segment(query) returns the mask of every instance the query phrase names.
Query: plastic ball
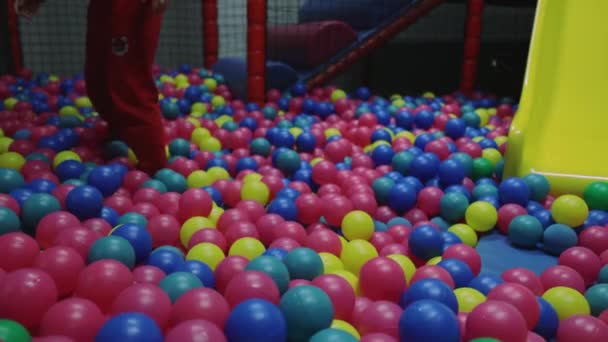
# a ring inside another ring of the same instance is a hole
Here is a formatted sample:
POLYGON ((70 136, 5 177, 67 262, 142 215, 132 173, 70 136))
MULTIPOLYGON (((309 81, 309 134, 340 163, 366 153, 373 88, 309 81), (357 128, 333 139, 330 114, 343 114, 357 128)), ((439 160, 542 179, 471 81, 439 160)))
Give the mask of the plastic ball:
POLYGON ((158 268, 162 271, 167 274, 171 273, 184 261, 184 257, 180 250, 174 250, 172 246, 161 246, 153 251, 150 255, 147 264, 158 268))
POLYGON ((586 286, 590 285, 596 281, 602 264, 600 258, 590 249, 578 246, 569 248, 560 254, 558 261, 559 264, 573 268, 582 276, 586 286))
POLYGON ((445 194, 442 198, 440 202, 440 213, 443 218, 450 222, 455 222, 461 220, 465 215, 466 209, 468 208, 469 202, 465 195, 457 192, 451 192, 445 194))
POLYGON ((350 271, 354 274, 358 275, 361 268, 367 261, 379 256, 377 251, 372 244, 364 240, 352 240, 343 246, 340 258, 344 264, 346 270, 350 271))
POLYGON ((589 208, 583 199, 574 195, 563 195, 556 198, 551 207, 551 214, 556 223, 559 223, 567 225, 571 227, 577 227, 583 224, 589 213, 589 208))
POLYGON ((534 293, 524 286, 519 284, 511 283, 503 283, 491 290, 487 297, 488 300, 492 300, 501 301, 512 305, 517 308, 527 322, 528 329, 532 329, 537 324, 540 314, 540 308, 537 302, 536 302, 534 293))
POLYGON ((78 298, 68 298, 57 303, 50 307, 48 311, 43 316, 40 327, 40 336, 65 336, 76 341, 92 341, 99 330, 105 322, 105 317, 98 307, 90 300, 78 298))
POLYGON ((558 315, 555 310, 550 303, 541 297, 536 297, 537 301, 539 305, 540 311, 539 319, 536 325, 533 330, 535 332, 547 340, 551 339, 555 336, 559 323, 558 315))
POLYGON ((20 324, 14 321, 5 319, 0 319, 0 340, 5 341, 26 342, 31 341, 32 338, 28 331, 20 324))
POLYGON ((57 199, 50 194, 42 193, 36 193, 28 197, 22 205, 21 217, 25 228, 31 232, 33 232, 43 217, 53 212, 61 210, 61 206, 57 199))
POLYGON ((254 298, 260 298, 271 302, 274 304, 278 304, 280 295, 278 287, 271 277, 264 273, 259 271, 249 271, 247 270, 235 275, 228 283, 224 292, 227 302, 233 307, 246 300, 254 298))
POLYGON ((158 284, 166 275, 161 269, 154 266, 148 265, 141 265, 143 266, 136 267, 133 271, 133 278, 135 284, 139 283, 143 283, 158 284))
POLYGON ((148 257, 152 250, 152 239, 149 232, 145 227, 134 224, 123 224, 114 229, 111 233, 111 236, 116 236, 121 237, 128 241, 131 245, 135 253, 136 260, 135 261, 137 264, 147 260, 148 257))
POLYGON ((571 227, 561 224, 552 224, 544 230, 543 235, 543 249, 548 253, 554 255, 559 255, 563 252, 569 248, 574 247, 577 243, 578 238, 575 231, 571 227))
POLYGON ((486 300, 486 296, 479 291, 473 288, 467 287, 463 287, 453 290, 458 303, 458 311, 467 313, 472 311, 473 309, 486 300))
POLYGON ((160 281, 159 286, 169 297, 172 303, 179 299, 183 294, 194 288, 203 287, 203 285, 199 278, 191 273, 187 272, 175 272, 168 275, 160 281))
POLYGON ((437 265, 445 269, 450 275, 454 281, 455 287, 463 287, 468 285, 472 280, 475 277, 470 267, 464 262, 458 259, 442 259, 437 265))
POLYGON ((497 209, 489 203, 480 201, 471 204, 466 210, 465 215, 466 223, 476 231, 481 232, 485 232, 490 230, 496 225, 498 218, 497 209))
POLYGON ((334 308, 327 294, 317 287, 306 285, 290 288, 281 298, 279 306, 287 323, 287 331, 289 339, 295 341, 306 341, 317 332, 330 326, 334 315, 334 308), (306 312, 307 316, 302 316, 300 312, 306 312))
POLYGON ((606 227, 602 227, 598 225, 588 227, 581 232, 579 236, 580 246, 588 248, 598 255, 600 255, 604 251, 608 249, 608 230, 606 227))
POLYGON ((341 329, 335 328, 330 328, 324 329, 311 336, 309 342, 325 342, 329 341, 340 342, 354 342, 359 340, 354 336, 348 332, 341 329))
POLYGON ((598 342, 605 341, 608 337, 608 325, 601 320, 595 317, 584 315, 575 315, 563 320, 560 324, 557 333, 557 339, 561 342, 570 342, 581 341, 598 342))
POLYGON ((43 251, 38 257, 35 262, 35 266, 49 274, 53 279, 57 287, 59 296, 64 297, 71 294, 75 287, 78 276, 85 266, 83 258, 73 248, 61 246, 56 246, 43 251))
POLYGON ((601 210, 608 211, 608 182, 593 182, 586 187, 583 194, 583 198, 588 205, 590 209, 597 210, 601 210))
POLYGON ((91 246, 88 252, 87 259, 88 264, 99 260, 108 259, 112 259, 122 263, 129 268, 134 268, 136 261, 136 255, 133 247, 128 240, 120 236, 107 236, 95 241, 91 246))
POLYGON ((455 292, 447 284, 440 280, 431 278, 427 279, 422 279, 412 284, 403 294, 400 299, 400 303, 401 307, 406 308, 417 301, 424 300, 431 300, 439 302, 443 304, 451 310, 455 315, 459 310, 459 303, 455 292))
POLYGON ((287 289, 289 284, 290 276, 288 269, 285 264, 275 257, 262 255, 253 259, 249 262, 245 268, 247 270, 259 271, 264 273, 271 277, 277 286, 280 293, 284 293, 287 289))
POLYGON ((408 239, 409 250, 417 257, 426 260, 436 256, 440 256, 443 249, 443 241, 440 231, 429 225, 424 225, 413 230, 408 239))
POLYGON ((522 215, 513 219, 509 225, 508 231, 509 233, 509 240, 518 247, 531 248, 535 247, 538 242, 540 242, 543 235, 543 228, 541 223, 534 216, 528 215, 522 215))
POLYGON ((250 237, 242 237, 234 242, 230 248, 228 255, 235 255, 242 256, 250 260, 251 260, 263 254, 265 250, 264 245, 258 240, 254 238, 250 237))
POLYGON ((542 298, 546 300, 556 311, 560 321, 575 315, 586 315, 590 314, 590 309, 589 304, 581 293, 571 288, 561 286, 557 286, 549 289, 543 294, 542 298))
POLYGON ((77 217, 82 220, 83 220, 99 216, 103 205, 103 196, 96 188, 89 186, 77 186, 69 192, 65 200, 66 209, 77 217))
POLYGON ((464 339, 469 340, 481 337, 491 337, 503 342, 510 342, 525 341, 528 331, 525 320, 517 309, 510 304, 504 302, 493 300, 488 300, 482 303, 470 312, 467 318, 464 339))
POLYGON ((415 302, 405 309, 399 321, 399 334, 402 341, 422 342, 430 340, 435 341, 460 341, 460 328, 455 313, 442 303, 432 300, 423 299, 415 302))
POLYGON ((530 197, 530 189, 527 184, 523 179, 517 178, 509 178, 500 183, 498 189, 500 202, 504 204, 513 203, 525 206, 528 201, 530 197))
POLYGON ((374 231, 374 224, 372 218, 366 212, 358 210, 350 212, 343 217, 341 226, 344 236, 349 240, 359 239, 366 240, 370 239, 374 231))
POLYGON ((179 324, 174 327, 166 334, 165 339, 166 342, 193 342, 197 341, 202 342, 209 342, 213 341, 222 342, 227 342, 226 338, 222 330, 215 325, 205 320, 199 319, 194 319, 192 320, 186 321, 179 324))
POLYGON ((405 276, 399 264, 390 258, 384 257, 377 257, 366 262, 361 269, 359 275, 359 283, 362 294, 372 300, 386 300, 396 302, 400 297, 406 286, 405 276))
POLYGON ((205 287, 213 288, 215 284, 215 281, 213 272, 209 266, 199 261, 195 260, 189 260, 180 264, 175 268, 175 272, 189 272, 193 274, 199 278, 205 287))
POLYGON ((86 298, 92 301, 104 312, 108 312, 111 307, 113 299, 122 291, 133 283, 133 278, 129 269, 122 264, 114 260, 108 259, 103 259, 90 264, 79 274, 74 293, 76 297, 86 298))
POLYGON ((531 198, 536 201, 542 201, 548 194, 550 189, 550 185, 546 177, 540 174, 529 174, 522 178, 527 184, 530 190, 531 198))
POLYGON ((225 298, 213 289, 205 288, 195 288, 184 293, 173 305, 170 316, 170 325, 174 326, 190 320, 198 319, 202 319, 216 325, 218 328, 223 329, 230 312, 230 307, 225 298))
POLYGON ((195 189, 188 189, 181 195, 179 203, 179 217, 184 221, 192 217, 198 216, 207 217, 211 213, 212 207, 212 201, 211 197, 205 190, 201 189, 193 188, 195 189))
POLYGON ((288 270, 291 279, 301 279, 312 280, 323 273, 323 262, 317 253, 310 248, 300 247, 289 252, 283 261, 288 270))
POLYGON ((284 316, 278 308, 270 302, 260 299, 251 299, 241 303, 234 308, 227 319, 225 327, 226 336, 229 341, 240 342, 272 342, 287 341, 288 331, 289 317, 284 316))
POLYGON ((19 232, 21 224, 19 218, 16 213, 12 210, 6 207, 0 207, 0 235, 12 232, 19 232))
POLYGON ((585 285, 584 280, 580 274, 570 267, 561 265, 557 265, 549 267, 542 272, 540 278, 542 283, 545 290, 558 286, 566 286, 570 288, 574 289, 580 292, 580 293, 584 293, 585 289, 585 285))
POLYGON ((362 336, 371 333, 384 333, 394 337, 399 337, 399 324, 400 316, 402 316, 402 310, 400 306, 394 303, 386 301, 376 301, 369 305, 362 313, 364 319, 357 322, 357 329, 362 336))
POLYGON ((144 314, 140 313, 131 312, 129 313, 122 313, 112 317, 107 321, 103 325, 94 338, 96 342, 106 342, 118 340, 124 341, 143 342, 163 342, 163 335, 161 330, 152 318, 144 314))
POLYGON ((410 286, 415 283, 423 279, 430 278, 437 279, 442 281, 452 288, 455 286, 454 281, 448 272, 443 268, 439 266, 435 265, 426 265, 417 269, 412 278, 411 279, 410 286))
POLYGON ((524 286, 534 293, 536 295, 540 295, 544 292, 542 283, 539 277, 530 270, 520 267, 515 267, 517 268, 512 268, 502 273, 501 278, 505 281, 511 283, 516 283, 524 286))

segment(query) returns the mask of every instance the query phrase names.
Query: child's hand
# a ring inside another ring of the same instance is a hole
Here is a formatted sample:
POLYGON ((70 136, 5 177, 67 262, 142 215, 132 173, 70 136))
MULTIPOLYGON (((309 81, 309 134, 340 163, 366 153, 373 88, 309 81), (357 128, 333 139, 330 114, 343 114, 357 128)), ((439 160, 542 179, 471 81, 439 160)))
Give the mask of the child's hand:
POLYGON ((23 16, 29 19, 36 14, 39 9, 41 4, 42 4, 43 0, 15 0, 14 5, 15 13, 18 15, 23 16))
POLYGON ((150 5, 154 11, 161 12, 165 10, 167 6, 168 2, 168 0, 140 0, 142 1, 142 3, 150 5))

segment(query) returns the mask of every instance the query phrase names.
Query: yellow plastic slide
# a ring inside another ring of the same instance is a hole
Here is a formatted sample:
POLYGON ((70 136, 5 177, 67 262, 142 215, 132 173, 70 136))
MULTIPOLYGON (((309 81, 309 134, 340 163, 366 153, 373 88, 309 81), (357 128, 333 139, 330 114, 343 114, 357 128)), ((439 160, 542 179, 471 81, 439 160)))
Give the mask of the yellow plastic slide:
POLYGON ((529 173, 544 174, 550 181, 553 194, 568 193, 581 194, 588 183, 599 180, 608 181, 608 0, 539 0, 537 7, 527 67, 519 110, 514 119, 510 131, 506 156, 504 177, 523 176, 529 173))

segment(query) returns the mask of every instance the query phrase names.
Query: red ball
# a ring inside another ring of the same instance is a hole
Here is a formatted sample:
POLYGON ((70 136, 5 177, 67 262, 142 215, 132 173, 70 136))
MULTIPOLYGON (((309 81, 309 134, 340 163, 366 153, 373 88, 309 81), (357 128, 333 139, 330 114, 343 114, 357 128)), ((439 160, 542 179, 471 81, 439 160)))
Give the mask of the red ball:
POLYGON ((179 233, 181 226, 178 220, 173 216, 166 214, 161 214, 150 219, 148 223, 147 229, 151 236, 153 243, 153 247, 158 247, 164 245, 169 245, 174 246, 178 244, 179 238, 179 233))
POLYGON ((585 293, 585 285, 584 280, 581 275, 571 268, 567 266, 559 265, 548 267, 542 274, 540 278, 544 289, 546 291, 551 288, 559 286, 563 286, 573 288, 581 293, 585 293))
POLYGON ((20 207, 18 203, 14 198, 7 194, 0 194, 0 206, 6 207, 12 210, 18 217, 20 214, 20 207))
POLYGON ((310 224, 318 221, 321 216, 322 212, 322 201, 317 195, 310 193, 312 194, 303 194, 298 197, 295 202, 297 210, 298 216, 298 221, 304 224, 310 224))
POLYGON ((225 252, 227 252, 227 248, 228 244, 226 238, 218 230, 211 228, 205 228, 197 231, 193 234, 189 242, 188 249, 190 249, 196 245, 200 243, 206 242, 213 243, 225 252))
POLYGON ((250 261, 246 258, 241 256, 228 256, 219 263, 216 268, 214 273, 215 275, 215 288, 221 293, 225 293, 226 288, 228 284, 234 276, 242 272, 250 261))
POLYGON ((403 216, 407 219, 414 225, 419 222, 424 221, 429 221, 428 217, 424 211, 418 208, 414 208, 410 210, 403 216))
POLYGON ((247 270, 237 274, 228 283, 224 294, 227 301, 232 308, 244 301, 249 299, 256 298, 263 299, 278 305, 280 297, 278 286, 270 276, 265 273, 258 271, 247 270))
POLYGON ((334 308, 334 318, 337 319, 346 321, 350 320, 355 303, 355 293, 353 289, 346 280, 339 276, 331 274, 325 274, 320 276, 319 276, 312 281, 312 285, 319 287, 329 296, 334 308))
POLYGON ((109 207, 115 210, 119 215, 123 215, 127 212, 131 211, 133 204, 130 198, 126 196, 123 196, 115 194, 105 199, 104 205, 109 207))
POLYGON ((377 231, 372 234, 371 240, 370 238, 369 242, 374 246, 377 251, 382 251, 384 247, 395 243, 394 239, 393 238, 390 234, 386 232, 377 231))
POLYGON ((311 285, 312 283, 311 281, 304 279, 294 279, 289 282, 289 284, 288 288, 290 289, 294 287, 307 285, 311 285))
POLYGON ((478 275, 481 269, 481 258, 478 252, 473 248, 465 244, 454 244, 445 249, 442 256, 443 259, 447 259, 451 258, 458 259, 466 263, 470 267, 474 274, 474 275, 478 275))
POLYGON ((440 209, 440 202, 442 197, 444 193, 440 188, 434 187, 424 187, 418 194, 417 200, 417 204, 418 208, 422 210, 427 215, 431 217, 439 215, 440 209))
POLYGON ((72 227, 63 230, 58 234, 54 242, 54 246, 65 246, 74 248, 84 259, 86 259, 90 248, 98 239, 102 237, 101 233, 82 227, 72 227))
POLYGON ((487 297, 488 300, 493 300, 502 301, 510 304, 517 308, 526 321, 527 323, 528 329, 533 329, 538 321, 540 314, 540 307, 533 292, 526 287, 522 285, 514 283, 504 283, 499 285, 490 291, 487 297))
POLYGON ((156 201, 154 201, 155 206, 159 209, 162 214, 166 214, 171 215, 177 217, 179 210, 179 201, 181 196, 179 193, 171 192, 166 192, 168 193, 161 194, 156 201))
POLYGON ((109 235, 112 229, 112 227, 108 222, 103 219, 99 218, 92 218, 87 220, 82 223, 83 227, 87 228, 98 233, 103 236, 105 236, 109 235))
POLYGON ((250 222, 244 221, 234 222, 228 226, 224 233, 225 238, 228 246, 230 246, 236 241, 241 238, 246 237, 252 237, 259 240, 259 235, 256 228, 256 225, 250 222))
POLYGON ((389 227, 387 231, 393 238, 397 243, 403 243, 407 241, 408 241, 409 235, 411 234, 412 228, 405 225, 400 224, 396 224, 389 227))
POLYGON ((227 342, 226 338, 222 330, 215 325, 207 321, 197 319, 183 322, 171 329, 165 337, 165 342, 227 342))
POLYGON ((561 342, 577 342, 581 341, 590 342, 601 342, 608 341, 608 325, 602 321, 602 320, 589 315, 574 315, 560 322, 557 333, 557 340, 561 342))
POLYGON ((156 285, 142 283, 144 284, 135 284, 128 287, 121 292, 114 300, 111 307, 111 314, 116 315, 121 313, 134 312, 139 312, 144 314, 153 319, 162 330, 168 323, 171 311, 171 301, 167 294, 156 285))
MULTIPOLYGON (((366 193, 360 192, 350 196, 350 200, 353 206, 353 210, 360 210, 365 212, 372 216, 376 213, 378 206, 377 202, 373 193, 366 193)), ((359 191, 361 190, 356 190, 359 191)))
POLYGON ((251 220, 254 222, 264 215, 265 211, 264 206, 257 201, 249 200, 243 200, 238 203, 236 207, 238 209, 245 211, 251 220))
POLYGON ((360 321, 356 328, 362 336, 363 335, 374 333, 383 333, 396 338, 399 338, 399 321, 402 311, 403 311, 399 305, 388 301, 381 300, 373 303, 363 312, 364 319, 360 321))
POLYGON ((393 243, 385 246, 380 250, 380 256, 389 256, 394 254, 407 256, 408 254, 408 247, 402 244, 397 243, 393 243))
POLYGON ((18 232, 12 232, 0 236, 0 268, 7 272, 31 266, 33 265, 39 253, 39 247, 35 240, 26 234, 18 232))
POLYGON ((44 314, 57 300, 58 294, 56 286, 50 275, 40 269, 30 268, 24 268, 5 274, 2 282, 0 282, 0 317, 16 321, 31 331, 37 328, 44 314))
POLYGON ((228 228, 232 223, 239 222, 250 222, 249 215, 245 211, 238 209, 228 209, 221 215, 217 222, 217 228, 220 232, 225 233, 228 228))
POLYGON ((137 266, 133 271, 133 279, 135 284, 141 283, 158 284, 166 275, 162 270, 154 266, 148 265, 137 266))
POLYGON ((70 191, 74 188, 75 188, 75 186, 70 184, 60 184, 52 191, 52 195, 58 200, 62 208, 65 208, 65 200, 70 191))
POLYGON ((73 248, 60 246, 55 246, 41 252, 35 262, 36 267, 48 273, 53 279, 57 288, 59 297, 64 297, 70 295, 76 286, 76 282, 80 273, 85 267, 85 263, 82 257, 73 248))
POLYGON ((324 198, 324 203, 322 211, 323 212, 323 216, 330 225, 337 227, 341 226, 342 220, 346 214, 353 210, 353 206, 350 200, 343 196, 335 196, 330 199, 324 198))
POLYGON ((196 188, 192 188, 185 191, 181 196, 179 203, 179 217, 182 222, 191 217, 198 216, 208 217, 212 209, 213 201, 207 190, 196 188))
POLYGON ((607 250, 608 250, 608 227, 596 226, 590 226, 583 230, 579 235, 579 244, 580 246, 588 248, 598 255, 607 250))
POLYGON ((597 279, 600 270, 602 266, 600 258, 589 248, 576 246, 567 249, 559 255, 558 264, 561 265, 570 267, 578 272, 582 276, 586 286, 593 284, 597 279))
POLYGON ((279 228, 274 230, 274 240, 284 238, 289 238, 294 240, 300 245, 304 245, 307 240, 307 236, 306 231, 302 225, 296 222, 290 221, 285 221, 279 228))
POLYGON ((105 317, 98 307, 90 300, 79 298, 68 298, 53 305, 43 316, 40 327, 40 336, 57 336, 59 335, 68 337, 76 341, 93 341, 98 331, 103 325, 105 321, 105 317))
POLYGON ((435 265, 426 265, 417 269, 414 274, 410 280, 410 286, 417 281, 423 279, 431 278, 440 280, 444 282, 453 289, 455 286, 454 282, 450 274, 443 268, 439 266, 435 265))
POLYGON ((526 321, 519 311, 512 305, 505 302, 493 300, 487 300, 474 308, 469 314, 466 321, 465 337, 464 340, 468 341, 475 338, 486 337, 491 337, 499 340, 502 342, 519 342, 526 341, 528 330, 526 321))
POLYGON ((131 208, 131 212, 133 212, 138 213, 142 215, 148 220, 152 219, 152 218, 157 216, 161 213, 160 212, 153 204, 145 202, 141 202, 136 204, 131 208))
POLYGON ((404 272, 397 262, 387 257, 377 257, 366 262, 361 268, 359 276, 359 283, 362 294, 372 300, 385 300, 394 302, 398 302, 407 285, 405 279, 404 272))
POLYGON ((519 284, 524 286, 530 290, 536 295, 540 296, 544 292, 543 285, 540 278, 534 273, 528 269, 520 267, 512 268, 502 273, 501 278, 507 282, 519 284))
POLYGON ((315 164, 312 168, 312 180, 317 184, 321 185, 330 183, 334 182, 336 177, 337 171, 335 164, 329 161, 323 160, 315 164))
POLYGON ((170 318, 170 325, 175 326, 183 322, 191 320, 200 319, 205 320, 216 325, 219 329, 223 330, 225 322, 230 312, 230 307, 226 299, 213 289, 203 288, 196 288, 185 293, 174 303, 170 318))
POLYGON ((289 252, 290 251, 301 246, 298 242, 291 238, 286 237, 282 237, 275 240, 270 244, 269 248, 278 248, 283 249, 289 252))
POLYGON ((75 296, 88 299, 94 302, 104 312, 109 312, 111 308, 113 300, 125 289, 133 283, 133 277, 128 267, 118 261, 111 259, 102 259, 89 265, 80 273, 75 290, 75 296))
POLYGON ((498 211, 498 217, 497 226, 503 234, 508 234, 508 229, 509 225, 514 218, 518 216, 525 215, 527 214, 527 210, 523 207, 517 204, 507 204, 500 207, 498 211))
POLYGON ((389 335, 381 333, 370 333, 372 334, 368 334, 361 337, 360 342, 398 342, 398 339, 389 335))
POLYGON ((285 221, 282 217, 276 214, 265 214, 256 221, 256 225, 260 238, 264 245, 269 245, 273 240, 275 236, 274 233, 275 228, 280 225, 285 221))

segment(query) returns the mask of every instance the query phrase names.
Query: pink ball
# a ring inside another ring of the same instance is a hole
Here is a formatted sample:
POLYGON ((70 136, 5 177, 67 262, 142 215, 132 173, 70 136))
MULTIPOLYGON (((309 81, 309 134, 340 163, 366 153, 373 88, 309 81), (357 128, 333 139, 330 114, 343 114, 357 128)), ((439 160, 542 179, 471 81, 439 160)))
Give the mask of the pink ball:
POLYGON ((34 337, 32 338, 32 342, 75 342, 75 340, 69 337, 65 336, 60 336, 54 335, 54 336, 34 337))
POLYGON ((579 244, 580 246, 588 248, 598 255, 607 250, 608 250, 608 227, 596 226, 592 226, 583 230, 579 235, 579 244))
POLYGON ((147 283, 157 285, 166 275, 162 270, 154 266, 148 265, 137 266, 133 271, 133 279, 135 284, 142 283, 147 283))
POLYGON ((303 194, 298 197, 295 202, 296 207, 298 212, 298 221, 306 224, 310 224, 318 221, 322 213, 322 201, 317 195, 313 194, 303 194))
POLYGON ((577 342, 581 341, 590 342, 601 342, 608 341, 608 325, 599 319, 589 315, 574 315, 560 322, 557 333, 557 340, 561 342, 577 342))
POLYGON ((548 267, 542 274, 540 278, 544 289, 546 291, 551 288, 559 286, 563 286, 573 288, 581 293, 585 293, 585 285, 584 280, 581 275, 571 268, 567 266, 559 265, 548 267))
POLYGON ((494 300, 488 300, 476 306, 469 314, 466 323, 465 336, 464 340, 467 341, 471 339, 482 337, 490 337, 498 339, 502 342, 520 342, 525 341, 528 333, 527 323, 525 319, 515 307, 508 303, 494 300))
POLYGON ((140 312, 155 320, 155 321, 161 329, 165 327, 169 319, 171 311, 171 301, 166 293, 156 285, 150 284, 134 284, 125 289, 115 298, 111 307, 111 315, 129 312, 140 312))
POLYGON ((229 209, 224 212, 220 217, 217 222, 217 228, 220 232, 224 233, 232 223, 239 222, 250 222, 249 215, 245 211, 238 209, 229 209))
POLYGON ((0 285, 0 317, 16 321, 31 331, 37 328, 45 312, 56 302, 58 295, 57 289, 53 280, 50 275, 40 269, 30 268, 23 268, 9 273, 7 273, 0 285))
POLYGON ((597 279, 600 270, 602 266, 600 258, 590 249, 585 247, 576 246, 567 249, 559 255, 558 264, 561 265, 570 267, 578 272, 582 276, 586 286, 593 284, 597 279))
POLYGON ((410 221, 414 225, 422 221, 428 221, 428 217, 425 212, 420 209, 417 208, 413 208, 406 213, 404 217, 410 221))
POLYGON ((252 221, 253 222, 257 221, 258 219, 264 215, 265 211, 264 206, 257 201, 249 200, 243 200, 238 203, 236 207, 238 209, 245 211, 252 221))
POLYGON ((190 320, 205 320, 213 324, 222 330, 230 312, 230 307, 226 299, 213 289, 205 288, 197 288, 189 291, 180 296, 173 306, 170 317, 170 326, 174 326, 190 320))
POLYGON ((362 294, 366 297, 372 300, 382 300, 398 302, 407 285, 405 279, 404 272, 397 262, 387 257, 377 257, 366 262, 361 268, 359 276, 359 283, 362 294))
POLYGON ((266 245, 269 245, 273 240, 275 236, 274 233, 275 228, 280 225, 285 221, 281 216, 274 214, 265 214, 256 221, 256 225, 258 232, 260 236, 260 240, 266 245))
POLYGON ((465 334, 466 327, 466 323, 468 316, 469 313, 467 312, 459 312, 457 315, 458 323, 459 321, 461 339, 463 339, 465 334))
POLYGON ((207 242, 212 243, 216 245, 225 252, 227 252, 227 248, 228 244, 226 238, 218 230, 211 228, 205 228, 195 232, 190 239, 188 249, 189 249, 198 244, 203 242, 207 242))
POLYGON ((0 206, 6 207, 12 210, 18 217, 20 214, 20 207, 18 203, 14 198, 7 194, 0 194, 0 206))
POLYGON ((323 229, 316 230, 310 233, 307 238, 304 246, 308 247, 314 250, 319 253, 324 252, 331 253, 339 257, 342 249, 342 245, 340 239, 336 233, 328 229, 323 228, 323 229))
POLYGON ((154 203, 159 210, 163 214, 168 214, 174 216, 178 216, 179 206, 179 202, 181 195, 178 193, 172 192, 168 192, 160 195, 154 203))
POLYGON ((232 222, 224 232, 224 236, 226 240, 228 246, 230 246, 236 241, 241 238, 246 237, 251 237, 259 240, 259 235, 256 228, 256 225, 250 222, 246 221, 232 222))
POLYGON ((471 269, 475 275, 478 275, 481 269, 481 258, 478 252, 473 248, 465 244, 454 244, 445 249, 442 256, 443 259, 447 259, 452 258, 460 260, 467 264, 471 269))
POLYGON ((411 234, 412 228, 405 225, 399 224, 394 225, 390 226, 387 232, 391 235, 396 243, 403 243, 407 241, 408 241, 409 235, 411 234))
POLYGON ((141 188, 135 192, 133 196, 133 202, 137 204, 138 203, 146 202, 151 203, 156 203, 156 202, 161 195, 161 193, 157 190, 153 188, 141 188))
POLYGON ((182 222, 191 217, 198 216, 207 217, 212 210, 213 202, 212 198, 206 190, 197 188, 192 188, 185 191, 181 196, 179 203, 179 217, 182 222))
POLYGON ((254 298, 264 299, 278 305, 280 297, 278 286, 270 276, 263 272, 247 270, 237 274, 233 277, 227 285, 224 295, 227 301, 230 305, 233 308, 240 303, 246 300, 254 298))
POLYGON ((526 321, 529 329, 533 329, 538 321, 540 314, 540 308, 536 300, 534 293, 524 286, 516 283, 503 283, 492 289, 489 293, 487 297, 488 300, 493 300, 502 301, 510 304, 517 308, 526 321))
POLYGON ((227 342, 226 338, 222 330, 215 325, 207 321, 197 319, 183 322, 171 329, 165 337, 165 342, 227 342))
POLYGON ((39 247, 35 240, 26 234, 19 232, 12 232, 0 236, 0 268, 8 272, 33 265, 39 253, 39 247))
POLYGON ((235 275, 238 274, 244 270, 249 261, 247 258, 240 256, 228 256, 219 263, 216 268, 214 273, 215 275, 215 288, 221 293, 225 293, 226 288, 228 284, 235 275))
POLYGON ((453 289, 455 287, 454 282, 452 278, 448 272, 440 266, 432 265, 426 265, 417 269, 414 274, 410 280, 410 286, 417 281, 423 279, 431 278, 440 280, 444 282, 453 289))
POLYGON ((372 334, 368 334, 361 337, 360 342, 398 342, 398 339, 392 336, 382 333, 370 333, 372 334))
POLYGON ((103 325, 105 321, 105 317, 98 307, 90 300, 79 298, 68 298, 53 305, 43 316, 40 327, 40 335, 45 336, 61 335, 71 338, 77 342, 93 341, 98 331, 103 325))
POLYGON ((113 259, 102 259, 89 265, 80 273, 75 290, 75 296, 85 298, 94 302, 104 312, 109 312, 113 301, 121 292, 133 283, 133 277, 127 266, 113 259))
POLYGON ((304 245, 307 240, 307 236, 306 231, 302 225, 297 222, 291 221, 287 221, 282 224, 280 228, 274 230, 274 239, 285 238, 289 238, 294 240, 300 245, 304 245))
POLYGON ((339 276, 331 274, 325 274, 320 276, 319 276, 312 281, 312 285, 319 287, 329 296, 334 308, 334 318, 346 321, 350 320, 355 303, 355 292, 346 280, 339 276))
POLYGON ((154 248, 164 245, 176 246, 179 240, 179 233, 181 226, 178 220, 173 216, 166 214, 161 214, 150 219, 148 223, 147 229, 151 236, 154 248))
POLYGON ((36 267, 48 273, 53 279, 57 288, 59 297, 64 297, 70 295, 76 286, 76 282, 80 273, 85 267, 85 263, 83 259, 76 250, 70 247, 56 246, 41 252, 35 262, 36 267))
POLYGON ((540 296, 544 292, 543 285, 540 278, 534 273, 528 269, 520 267, 508 269, 501 274, 501 278, 506 282, 515 283, 522 285, 526 287, 530 290, 536 295, 540 296))
POLYGON ((372 333, 383 333, 396 338, 399 338, 399 320, 403 310, 402 310, 400 306, 394 303, 387 301, 378 301, 371 304, 363 313, 365 319, 359 322, 357 329, 361 335, 364 335, 372 333))
POLYGON ((65 200, 70 191, 74 188, 75 188, 75 186, 70 184, 60 184, 52 191, 52 195, 58 200, 62 208, 65 208, 65 200))
POLYGON ((334 181, 337 173, 337 170, 335 164, 329 161, 323 160, 314 165, 312 169, 312 178, 315 183, 321 185, 330 183, 334 181))
POLYGON ((418 208, 422 210, 429 216, 435 216, 439 214, 440 208, 440 201, 443 196, 443 192, 440 188, 434 187, 426 187, 418 193, 417 204, 418 208))
POLYGON ((120 216, 130 211, 133 206, 133 204, 130 198, 126 196, 122 195, 117 195, 115 194, 105 199, 104 205, 109 207, 115 210, 120 216))
POLYGON ((389 244, 383 247, 380 251, 380 256, 389 256, 394 254, 407 256, 408 254, 408 247, 403 244, 393 243, 394 244, 389 244))
POLYGON ((508 228, 510 223, 515 217, 527 214, 527 210, 523 207, 517 204, 507 204, 500 207, 498 211, 498 217, 497 226, 503 234, 508 234, 508 228))
POLYGON ((353 309, 350 322, 351 322, 353 326, 357 327, 366 317, 364 314, 365 310, 371 306, 373 302, 369 299, 365 297, 361 297, 357 296, 355 299, 355 303, 353 309))
POLYGON ((282 237, 277 239, 270 244, 269 248, 278 248, 283 249, 289 252, 290 251, 301 246, 298 242, 291 238, 286 237, 282 237))
POLYGON ((370 238, 369 242, 376 248, 376 250, 380 251, 385 247, 389 245, 394 244, 395 242, 393 238, 389 233, 380 231, 377 231, 372 234, 371 240, 370 238))
POLYGON ((601 320, 606 324, 608 324, 608 309, 605 310, 597 317, 601 320))
POLYGON ((311 281, 304 279, 294 279, 289 282, 289 284, 288 288, 290 289, 294 287, 307 285, 311 285, 312 283, 311 281))
POLYGON ((149 176, 145 173, 141 171, 137 170, 127 172, 125 176, 123 182, 123 186, 132 192, 135 191, 141 187, 141 185, 149 179, 149 176))
POLYGON ((371 216, 375 215, 376 211, 377 211, 378 205, 376 200, 374 194, 366 193, 356 193, 352 195, 351 194, 350 199, 354 209, 363 211, 367 213, 371 216))
POLYGON ((58 234, 54 242, 54 246, 65 246, 74 248, 84 259, 86 259, 90 248, 98 239, 102 237, 98 232, 82 227, 72 227, 63 230, 58 234))
POLYGON ((136 204, 131 208, 131 212, 133 212, 138 213, 142 215, 148 220, 152 219, 152 218, 157 216, 161 213, 160 212, 152 203, 145 202, 141 202, 136 204))
POLYGON ((323 216, 330 225, 338 227, 341 225, 342 220, 346 214, 353 210, 353 206, 349 199, 343 196, 337 196, 330 199, 324 199, 324 203, 322 211, 323 212, 323 216))
POLYGON ((535 333, 536 332, 529 331, 526 338, 526 342, 545 342, 546 340, 541 336, 535 333))

